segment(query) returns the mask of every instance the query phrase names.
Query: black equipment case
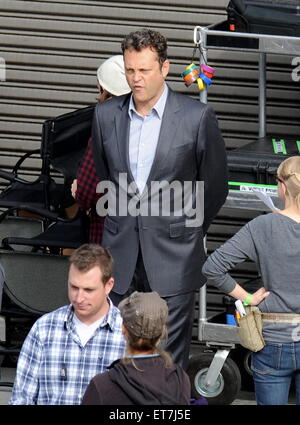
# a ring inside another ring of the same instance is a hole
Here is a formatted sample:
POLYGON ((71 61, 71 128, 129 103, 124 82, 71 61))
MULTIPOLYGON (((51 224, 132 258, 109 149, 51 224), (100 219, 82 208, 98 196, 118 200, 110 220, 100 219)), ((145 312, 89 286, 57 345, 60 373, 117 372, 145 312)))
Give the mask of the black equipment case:
POLYGON ((287 13, 300 14, 300 1, 298 0, 243 0, 246 5, 262 7, 269 8, 271 12, 273 10, 271 9, 287 13))
POLYGON ((234 190, 243 190, 247 187, 251 188, 257 186, 270 187, 277 185, 276 180, 276 172, 279 165, 282 161, 290 156, 300 155, 300 139, 290 137, 286 138, 281 137, 269 137, 261 138, 242 147, 232 150, 227 153, 229 173, 229 189, 234 190))
POLYGON ((255 0, 231 0, 227 6, 228 22, 232 31, 254 33, 261 34, 295 36, 294 37, 300 36, 300 0, 275 0, 277 1, 265 0, 261 1, 255 0))

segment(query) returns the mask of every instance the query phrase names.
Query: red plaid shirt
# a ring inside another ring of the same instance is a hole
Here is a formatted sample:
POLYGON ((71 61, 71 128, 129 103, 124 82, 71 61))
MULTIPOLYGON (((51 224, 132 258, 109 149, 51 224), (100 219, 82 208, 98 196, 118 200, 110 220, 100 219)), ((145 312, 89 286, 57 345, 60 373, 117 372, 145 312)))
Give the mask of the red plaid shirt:
POLYGON ((88 144, 83 160, 77 172, 77 189, 75 198, 80 208, 86 211, 89 211, 90 222, 89 243, 101 244, 103 233, 104 218, 97 215, 96 208, 96 204, 101 195, 102 194, 96 193, 96 187, 100 180, 97 175, 94 159, 92 148, 92 140, 90 137, 88 144))

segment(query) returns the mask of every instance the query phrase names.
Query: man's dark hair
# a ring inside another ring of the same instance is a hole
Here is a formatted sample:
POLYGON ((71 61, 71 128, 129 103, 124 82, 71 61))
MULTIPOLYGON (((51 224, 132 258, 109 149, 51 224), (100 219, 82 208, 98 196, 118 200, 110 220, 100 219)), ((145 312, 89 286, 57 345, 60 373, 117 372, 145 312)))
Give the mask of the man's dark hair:
POLYGON ((102 273, 102 280, 105 285, 112 276, 113 266, 113 259, 111 255, 108 250, 98 245, 90 244, 84 244, 77 249, 73 252, 69 259, 70 264, 73 264, 78 270, 82 272, 86 272, 98 265, 102 273))
POLYGON ((132 32, 125 37, 121 44, 123 55, 126 49, 133 49, 137 51, 141 51, 144 47, 149 47, 157 52, 158 56, 158 60, 161 66, 167 58, 167 41, 165 37, 157 31, 152 30, 144 28, 144 29, 132 32))

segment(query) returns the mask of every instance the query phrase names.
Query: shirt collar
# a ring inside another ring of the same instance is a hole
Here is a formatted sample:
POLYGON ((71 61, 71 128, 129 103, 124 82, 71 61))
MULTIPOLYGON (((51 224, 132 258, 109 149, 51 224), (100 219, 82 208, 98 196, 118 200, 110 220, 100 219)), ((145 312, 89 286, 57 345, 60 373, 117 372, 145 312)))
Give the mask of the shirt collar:
MULTIPOLYGON (((152 108, 150 112, 154 111, 156 112, 159 119, 161 120, 164 112, 165 107, 169 89, 166 83, 164 83, 164 89, 162 94, 156 103, 152 108)), ((132 120, 133 116, 133 112, 140 116, 140 115, 136 110, 133 99, 133 95, 131 94, 130 98, 129 107, 128 111, 130 119, 132 120)))
MULTIPOLYGON (((108 325, 111 330, 112 331, 113 331, 116 324, 117 316, 119 311, 118 310, 113 304, 109 297, 107 297, 110 306, 108 311, 104 318, 99 327, 100 328, 104 327, 108 325)), ((74 322, 73 320, 74 312, 72 304, 70 304, 67 310, 64 318, 65 328, 71 331, 74 327, 74 322)))

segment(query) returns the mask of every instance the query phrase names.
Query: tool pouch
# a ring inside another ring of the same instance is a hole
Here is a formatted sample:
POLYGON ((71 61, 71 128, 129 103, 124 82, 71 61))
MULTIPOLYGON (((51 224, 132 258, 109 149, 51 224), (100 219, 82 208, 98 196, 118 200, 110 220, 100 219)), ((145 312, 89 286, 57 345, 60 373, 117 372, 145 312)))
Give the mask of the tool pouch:
POLYGON ((245 306, 246 315, 240 318, 238 330, 239 333, 240 343, 242 346, 254 352, 260 351, 265 345, 265 342, 262 333, 262 314, 258 308, 254 306, 245 306))

